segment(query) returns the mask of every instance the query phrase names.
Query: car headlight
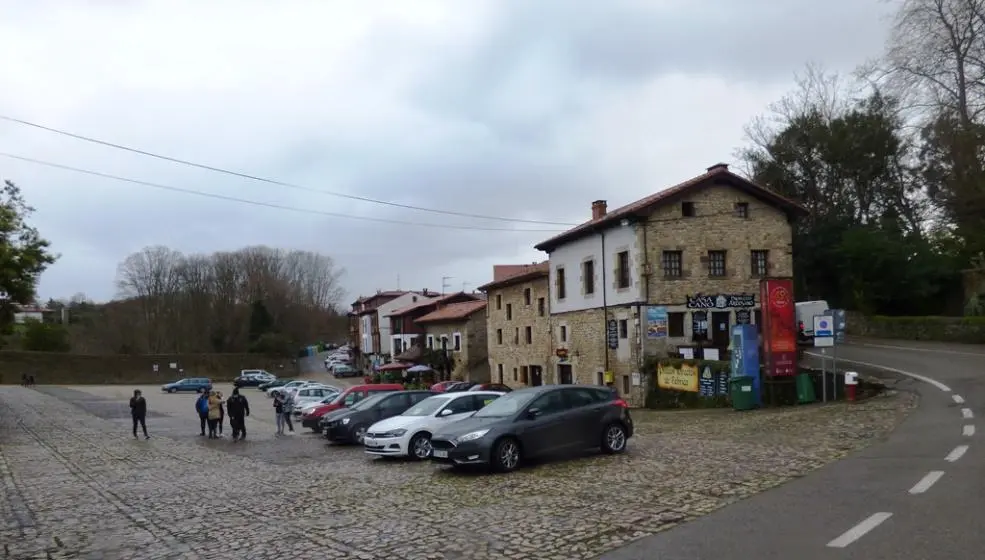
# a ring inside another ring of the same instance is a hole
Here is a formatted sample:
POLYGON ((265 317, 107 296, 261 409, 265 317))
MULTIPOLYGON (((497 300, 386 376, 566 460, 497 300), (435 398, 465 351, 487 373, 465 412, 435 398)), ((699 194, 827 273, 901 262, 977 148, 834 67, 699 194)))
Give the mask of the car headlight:
POLYGON ((380 437, 385 438, 389 438, 400 437, 406 434, 407 430, 405 429, 397 429, 383 433, 380 437))
POLYGON ((455 443, 462 443, 476 440, 481 438, 485 436, 489 431, 489 429, 484 429, 467 433, 461 436, 454 438, 455 443))
POLYGON ((342 420, 342 424, 344 425, 348 425, 350 422, 350 418, 345 418, 342 420))

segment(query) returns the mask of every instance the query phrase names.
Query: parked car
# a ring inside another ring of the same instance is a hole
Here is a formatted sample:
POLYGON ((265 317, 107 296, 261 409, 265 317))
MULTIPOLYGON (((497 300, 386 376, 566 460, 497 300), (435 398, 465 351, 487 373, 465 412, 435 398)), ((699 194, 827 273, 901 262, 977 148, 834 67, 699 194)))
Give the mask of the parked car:
POLYGON ((277 380, 276 376, 269 373, 264 370, 242 370, 237 378, 234 379, 233 384, 236 387, 256 387, 262 384, 277 380))
POLYGON ((324 432, 325 426, 323 421, 328 413, 338 410, 348 408, 370 396, 379 393, 386 393, 403 390, 403 385, 395 384, 371 384, 354 386, 345 390, 329 403, 316 408, 306 415, 302 413, 302 426, 318 432, 324 432))
POLYGON ((442 381, 431 385, 430 390, 438 392, 444 392, 449 387, 461 383, 457 381, 442 381))
POLYGON ((432 460, 454 466, 485 465, 496 471, 505 472, 515 470, 524 460, 561 452, 600 447, 605 453, 622 453, 633 434, 633 423, 627 403, 611 388, 587 385, 547 385, 516 390, 497 399, 471 416, 453 424, 432 436, 432 460))
POLYGON ((330 403, 338 397, 338 393, 333 393, 318 401, 306 403, 302 405, 297 405, 292 412, 296 419, 300 419, 307 414, 311 414, 316 408, 330 403))
POLYGON ((352 443, 363 444, 363 438, 369 427, 377 422, 403 413, 412 406, 435 394, 434 392, 417 390, 418 391, 399 391, 371 396, 349 408, 346 412, 335 415, 326 423, 325 436, 331 443, 352 443))
POLYGON ((272 388, 279 387, 283 386, 294 380, 288 379, 279 378, 268 382, 263 383, 257 386, 257 389, 264 392, 272 388))
POLYGON ((330 371, 335 378, 358 377, 362 375, 362 373, 359 369, 347 364, 339 364, 331 367, 330 371))
POLYGON ((184 392, 193 392, 198 393, 211 391, 212 387, 212 381, 208 378, 186 378, 162 386, 162 391, 169 393, 184 392))
POLYGON ((293 380, 281 386, 275 386, 266 390, 267 396, 272 398, 277 396, 279 394, 285 394, 290 391, 313 384, 314 382, 306 380, 293 380))
POLYGON ((453 392, 466 391, 478 384, 473 382, 455 382, 455 383, 446 387, 444 392, 453 392))
POLYGON ((481 383, 472 386, 467 390, 472 392, 477 391, 487 391, 504 392, 502 393, 510 392, 514 389, 504 384, 492 383, 481 383))
POLYGON ((305 405, 323 400, 327 397, 334 398, 343 391, 338 388, 325 385, 312 385, 300 388, 294 396, 295 406, 299 409, 305 405))
POLYGON ((483 391, 450 393, 441 393, 422 400, 401 414, 378 422, 370 426, 363 440, 364 448, 367 454, 378 456, 407 456, 419 460, 428 459, 431 454, 431 434, 443 429, 450 423, 466 418, 504 394, 500 392, 483 391))

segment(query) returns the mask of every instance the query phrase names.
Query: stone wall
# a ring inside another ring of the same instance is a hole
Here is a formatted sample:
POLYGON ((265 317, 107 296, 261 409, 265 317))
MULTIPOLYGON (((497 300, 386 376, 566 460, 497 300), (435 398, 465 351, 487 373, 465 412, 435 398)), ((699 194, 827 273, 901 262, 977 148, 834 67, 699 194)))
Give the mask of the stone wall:
POLYGON ((853 312, 847 312, 846 334, 866 337, 905 340, 916 340, 981 344, 985 344, 985 317, 942 317, 936 316, 908 317, 868 316, 853 312))
POLYGON ((485 308, 474 313, 464 321, 428 323, 426 327, 426 335, 434 337, 434 349, 441 349, 440 341, 442 336, 447 336, 449 354, 454 360, 453 378, 479 382, 490 382, 490 374, 488 358, 487 323, 485 313, 485 308), (457 332, 461 337, 461 348, 458 352, 454 350, 454 336, 457 332))
POLYGON ((525 366, 538 366, 542 368, 545 383, 549 382, 551 371, 550 358, 554 351, 554 346, 551 341, 549 308, 549 282, 546 274, 539 278, 500 288, 491 288, 488 293, 488 360, 493 382, 500 382, 515 388, 528 385, 521 380, 520 369, 525 366), (526 326, 531 328, 531 343, 526 343, 525 332, 526 326), (525 292, 530 289, 530 305, 526 304, 525 292), (543 315, 538 303, 543 298, 543 315), (511 318, 507 319, 507 308, 511 318), (499 333, 503 338, 500 343, 499 333))
POLYGON ((236 377, 241 369, 265 369, 276 375, 295 376, 295 366, 291 360, 272 359, 253 354, 127 355, 88 355, 35 352, 14 352, 2 351, 0 355, 0 384, 20 384, 22 374, 34 375, 37 384, 162 384, 174 381, 182 377, 208 377, 218 381, 227 381, 236 377), (170 363, 174 363, 185 372, 170 369, 170 363), (159 371, 152 371, 156 363, 159 371))

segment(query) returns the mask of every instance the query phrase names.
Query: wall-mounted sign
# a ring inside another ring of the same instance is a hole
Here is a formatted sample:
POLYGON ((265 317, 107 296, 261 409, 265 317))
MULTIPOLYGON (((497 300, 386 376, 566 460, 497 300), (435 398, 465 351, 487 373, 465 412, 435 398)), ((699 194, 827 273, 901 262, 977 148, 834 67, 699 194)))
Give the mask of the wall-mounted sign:
POLYGON ((646 328, 646 337, 650 339, 664 338, 668 336, 668 316, 666 307, 660 306, 648 306, 646 309, 646 319, 647 323, 646 328))
POLYGON ((607 337, 608 347, 613 350, 618 348, 619 342, 619 335, 618 322, 614 319, 609 319, 607 325, 607 337))
POLYGON ((563 360, 568 358, 568 349, 564 348, 557 348, 555 352, 557 357, 563 360))
POLYGON ((727 294, 707 295, 697 294, 693 296, 688 295, 686 306, 690 309, 722 309, 731 307, 750 308, 755 306, 755 294, 727 294))
POLYGON ((678 368, 668 364, 660 364, 657 369, 658 387, 671 390, 690 392, 699 392, 699 374, 697 366, 686 364, 681 364, 678 368))

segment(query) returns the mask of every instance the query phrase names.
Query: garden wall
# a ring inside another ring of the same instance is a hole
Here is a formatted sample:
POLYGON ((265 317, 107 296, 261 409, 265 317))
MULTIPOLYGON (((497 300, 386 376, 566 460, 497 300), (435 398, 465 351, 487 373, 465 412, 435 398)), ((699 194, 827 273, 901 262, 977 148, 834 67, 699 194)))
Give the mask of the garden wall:
POLYGON ((0 384, 20 384, 22 374, 34 375, 37 384, 162 384, 184 377, 209 377, 217 381, 228 381, 236 377, 241 369, 265 369, 277 375, 293 376, 295 367, 290 360, 274 359, 255 354, 198 354, 176 355, 89 355, 58 353, 0 351, 0 384), (171 369, 170 364, 176 364, 176 369, 171 369), (156 363, 158 371, 153 371, 156 363))
POLYGON ((849 312, 847 318, 847 334, 852 335, 877 338, 985 344, 985 317, 941 317, 937 316, 913 317, 866 316, 853 312, 849 312))

